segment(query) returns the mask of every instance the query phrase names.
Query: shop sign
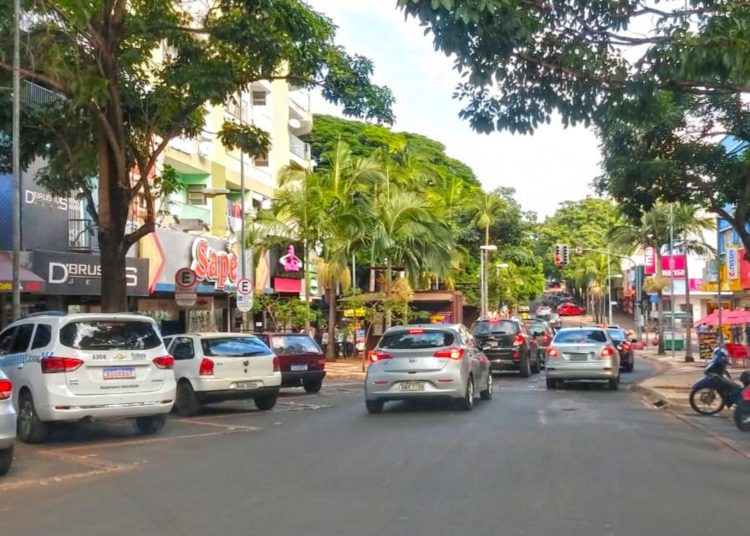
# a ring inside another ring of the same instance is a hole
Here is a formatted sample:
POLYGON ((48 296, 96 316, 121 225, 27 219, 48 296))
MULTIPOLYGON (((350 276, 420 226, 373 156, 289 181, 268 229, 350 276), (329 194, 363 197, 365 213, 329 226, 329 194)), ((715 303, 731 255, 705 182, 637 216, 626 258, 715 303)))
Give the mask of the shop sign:
POLYGON ((728 247, 726 251, 727 279, 731 280, 735 280, 739 279, 739 252, 738 248, 734 247, 728 247))
POLYGON ((210 282, 215 284, 216 289, 222 290, 228 287, 234 287, 238 278, 238 260, 236 256, 223 251, 218 251, 211 247, 211 246, 205 238, 197 238, 192 245, 192 263, 191 267, 196 273, 198 280, 210 282))
POLYGON ((293 244, 288 246, 287 254, 283 256, 279 259, 279 263, 283 266, 285 272, 298 272, 303 268, 303 263, 295 254, 295 249, 293 244))
POLYGON ((365 309, 348 309, 344 310, 344 317, 349 318, 353 318, 355 317, 360 318, 365 317, 366 313, 365 309))
POLYGON ((673 255, 675 256, 666 255, 661 258, 662 270, 662 275, 665 277, 671 277, 676 279, 680 279, 685 277, 686 268, 685 263, 685 255, 673 255))
POLYGON ((655 268, 656 264, 655 261, 655 249, 652 247, 647 247, 644 251, 644 260, 645 268, 644 272, 648 275, 653 275, 655 272, 655 268))

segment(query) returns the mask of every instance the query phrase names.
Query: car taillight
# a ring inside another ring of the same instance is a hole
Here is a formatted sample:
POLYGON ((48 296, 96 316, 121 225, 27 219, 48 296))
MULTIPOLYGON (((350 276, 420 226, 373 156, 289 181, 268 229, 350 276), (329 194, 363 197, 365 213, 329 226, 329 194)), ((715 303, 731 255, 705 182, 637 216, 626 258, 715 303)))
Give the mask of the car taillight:
POLYGON ((321 371, 325 369, 326 360, 324 359, 319 359, 318 361, 318 365, 321 371))
POLYGON ((523 345, 524 341, 524 339, 523 335, 520 334, 516 336, 514 340, 514 345, 519 346, 523 345))
POLYGON ((174 357, 170 355, 160 356, 153 359, 153 362, 155 366, 161 369, 173 369, 174 365, 174 357))
POLYGON ((280 361, 278 357, 276 356, 274 356, 273 361, 273 371, 275 372, 280 371, 280 361))
POLYGON ((547 357, 555 359, 559 357, 559 353, 558 349, 554 347, 551 347, 547 349, 546 355, 547 357))
POLYGON ((742 391, 742 399, 745 401, 750 402, 750 389, 746 388, 742 391))
POLYGON ((12 389, 12 383, 8 380, 0 380, 0 400, 6 400, 11 397, 12 389))
POLYGON ((394 357, 390 354, 386 353, 376 350, 372 350, 369 355, 369 362, 373 363, 384 360, 392 359, 394 357))
POLYGON ((422 334, 424 333, 424 329, 420 328, 416 328, 412 329, 409 329, 408 332, 410 334, 422 334))
POLYGON ((551 338, 548 334, 546 334, 546 333, 542 335, 542 340, 545 345, 546 345, 550 342, 551 338))
POLYGON ((434 353, 434 357, 443 358, 447 358, 455 360, 459 360, 463 357, 464 351, 462 348, 446 348, 448 349, 439 350, 434 353))
POLYGON ((603 347, 600 353, 600 358, 605 358, 612 357, 615 353, 615 351, 610 347, 603 347))
POLYGON ((622 345, 623 352, 624 351, 630 351, 631 349, 631 344, 627 342, 623 342, 622 345))
POLYGON ((41 367, 42 373, 51 373, 72 372, 82 366, 83 362, 82 359, 62 357, 55 357, 52 356, 48 357, 41 358, 41 367))
POLYGON ((201 361, 199 368, 199 376, 210 376, 214 374, 214 362, 210 359, 204 357, 201 361))

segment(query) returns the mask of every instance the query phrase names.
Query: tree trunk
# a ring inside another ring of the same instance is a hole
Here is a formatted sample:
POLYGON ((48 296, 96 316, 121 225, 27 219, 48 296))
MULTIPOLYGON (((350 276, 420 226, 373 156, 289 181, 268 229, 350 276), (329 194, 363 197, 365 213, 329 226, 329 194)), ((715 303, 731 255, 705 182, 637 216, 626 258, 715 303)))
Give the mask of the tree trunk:
POLYGON ((335 346, 336 342, 335 337, 335 328, 337 319, 336 302, 336 290, 334 284, 330 288, 326 288, 326 291, 328 303, 328 320, 329 342, 326 349, 326 359, 328 360, 335 361, 337 357, 335 353, 335 346))
POLYGON ((126 259, 127 248, 125 238, 130 200, 129 190, 122 185, 128 184, 127 177, 119 177, 110 146, 101 138, 98 145, 99 177, 98 235, 101 258, 101 302, 102 312, 110 313, 127 312, 126 259))
MULTIPOLYGON (((306 238, 303 242, 303 251, 304 261, 303 259, 304 275, 305 301, 309 312, 311 301, 310 291, 309 260, 309 247, 306 238)), ((305 320, 305 333, 310 334, 310 320, 308 315, 305 320)), ((335 294, 335 288, 334 290, 334 296, 335 294)))

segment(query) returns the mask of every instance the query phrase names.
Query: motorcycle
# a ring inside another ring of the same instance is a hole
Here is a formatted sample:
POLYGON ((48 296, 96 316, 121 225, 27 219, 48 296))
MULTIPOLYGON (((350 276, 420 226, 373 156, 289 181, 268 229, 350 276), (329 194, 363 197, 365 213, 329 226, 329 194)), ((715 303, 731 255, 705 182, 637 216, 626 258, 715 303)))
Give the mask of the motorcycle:
POLYGON ((744 386, 745 386, 741 393, 740 400, 737 401, 735 409, 734 418, 735 423, 738 429, 745 432, 750 431, 750 371, 746 371, 741 374, 740 379, 744 386))
POLYGON ((750 374, 743 374, 741 378, 743 385, 739 384, 734 381, 727 370, 729 363, 728 353, 721 347, 714 349, 712 358, 704 369, 704 377, 697 381, 693 386, 689 396, 690 406, 698 413, 704 415, 716 415, 725 407, 732 407, 740 401, 743 389, 750 384, 750 374))

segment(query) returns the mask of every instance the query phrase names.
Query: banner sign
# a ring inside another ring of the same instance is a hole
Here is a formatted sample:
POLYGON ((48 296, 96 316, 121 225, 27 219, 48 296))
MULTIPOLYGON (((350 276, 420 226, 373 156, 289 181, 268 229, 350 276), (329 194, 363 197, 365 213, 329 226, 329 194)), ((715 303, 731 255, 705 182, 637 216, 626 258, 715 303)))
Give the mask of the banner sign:
POLYGON ((739 264, 739 249, 735 247, 728 247, 726 251, 727 279, 731 280, 735 280, 739 279, 740 275, 739 264))

